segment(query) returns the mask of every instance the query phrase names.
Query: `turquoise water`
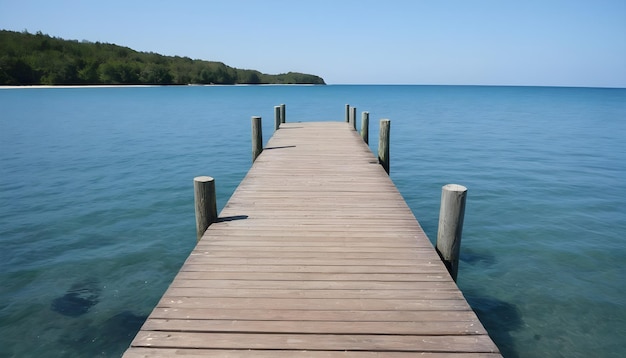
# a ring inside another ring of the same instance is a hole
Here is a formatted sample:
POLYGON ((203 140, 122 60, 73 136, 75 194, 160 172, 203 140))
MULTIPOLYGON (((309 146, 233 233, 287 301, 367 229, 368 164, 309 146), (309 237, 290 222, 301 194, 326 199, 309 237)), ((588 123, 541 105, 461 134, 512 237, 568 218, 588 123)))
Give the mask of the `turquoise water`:
POLYGON ((431 239, 435 239, 441 185, 458 182, 469 188, 458 284, 506 357, 620 357, 626 355, 626 206, 626 89, 422 86, 213 86, 197 87, 0 89, 0 357, 117 357, 123 352, 195 244, 192 177, 207 174, 216 177, 219 207, 223 206, 247 171, 251 163, 250 116, 262 115, 266 141, 273 129, 273 106, 287 103, 287 121, 343 120, 346 102, 371 113, 370 145, 375 150, 379 118, 391 118, 391 176, 431 239))

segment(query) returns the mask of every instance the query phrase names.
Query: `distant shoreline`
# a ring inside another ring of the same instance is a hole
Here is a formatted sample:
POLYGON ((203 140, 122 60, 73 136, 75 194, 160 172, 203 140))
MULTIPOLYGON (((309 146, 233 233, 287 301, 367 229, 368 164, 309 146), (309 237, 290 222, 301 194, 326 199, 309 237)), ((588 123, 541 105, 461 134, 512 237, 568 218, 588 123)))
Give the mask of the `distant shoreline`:
POLYGON ((105 88, 126 87, 164 87, 157 85, 16 85, 12 86, 8 85, 0 85, 0 89, 38 89, 61 88, 105 88))
POLYGON ((178 85, 145 85, 134 84, 130 85, 0 85, 0 89, 44 89, 67 88, 65 89, 74 88, 139 88, 162 87, 226 87, 241 86, 252 87, 275 86, 326 86, 321 84, 200 84, 178 85))
POLYGON ((243 84, 326 84, 322 77, 315 75, 292 71, 276 74, 267 74, 256 70, 235 68, 218 61, 208 61, 177 56, 167 56, 150 52, 142 52, 118 45, 96 42, 66 40, 41 33, 34 34, 4 30, 0 30, 0 52, 3 56, 3 63, 0 72, 0 85, 26 85, 37 84, 54 85, 91 84, 114 85, 118 84, 131 85, 155 85, 222 84, 228 85, 243 84))
POLYGON ((199 84, 177 85, 151 85, 133 84, 125 85, 121 84, 115 85, 108 84, 98 85, 0 85, 0 90, 7 89, 58 89, 87 88, 140 88, 163 87, 256 87, 279 86, 294 86, 298 87, 305 86, 410 86, 433 87, 487 87, 528 88, 532 87, 541 88, 561 88, 584 89, 610 89, 625 90, 626 87, 597 87, 575 86, 569 86, 565 85, 561 86, 553 85, 479 85, 457 84, 340 84, 335 84, 199 84))

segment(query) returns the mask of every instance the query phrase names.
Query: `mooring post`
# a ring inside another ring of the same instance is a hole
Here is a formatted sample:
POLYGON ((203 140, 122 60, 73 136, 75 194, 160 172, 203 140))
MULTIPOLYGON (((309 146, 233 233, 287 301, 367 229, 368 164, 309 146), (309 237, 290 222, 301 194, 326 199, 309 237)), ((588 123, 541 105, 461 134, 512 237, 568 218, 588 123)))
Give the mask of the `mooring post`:
POLYGON ((286 123, 286 106, 285 104, 281 104, 280 107, 280 111, 281 123, 286 123))
POLYGON ((389 145, 390 135, 390 119, 381 119, 380 122, 379 143, 378 146, 378 156, 379 162, 383 167, 388 175, 390 171, 389 145))
POLYGON ((442 187, 442 192, 436 246, 436 250, 444 263, 454 281, 457 282, 458 266, 460 249, 465 208, 467 191, 467 188, 461 185, 453 184, 448 184, 442 187))
POLYGON ((276 106, 274 107, 275 117, 275 131, 279 129, 281 122, 281 108, 280 106, 276 106))
POLYGON ((257 116, 253 116, 251 120, 252 132, 252 161, 254 162, 261 153, 263 149, 262 130, 261 121, 261 117, 257 116))
POLYGON ((346 123, 349 123, 350 119, 350 106, 351 105, 347 104, 345 106, 345 119, 346 123))
POLYGON ((350 120, 353 126, 353 127, 355 131, 357 127, 356 124, 356 118, 357 108, 355 107, 351 107, 350 120))
POLYGON ((199 241, 209 226, 213 223, 217 221, 217 217, 216 194, 214 178, 207 176, 199 176, 194 178, 194 193, 195 211, 197 235, 197 241, 199 241))
POLYGON ((363 113, 362 111, 361 128, 361 135, 363 139, 366 144, 369 144, 369 112, 365 111, 363 113))

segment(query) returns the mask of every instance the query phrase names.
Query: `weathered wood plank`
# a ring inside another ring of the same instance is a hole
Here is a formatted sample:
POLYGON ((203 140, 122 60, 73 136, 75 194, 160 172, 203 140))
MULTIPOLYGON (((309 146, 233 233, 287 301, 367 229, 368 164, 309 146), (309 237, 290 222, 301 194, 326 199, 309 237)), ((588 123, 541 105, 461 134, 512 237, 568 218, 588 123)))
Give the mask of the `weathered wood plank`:
POLYGON ((315 310, 349 310, 353 309, 368 310, 403 310, 407 311, 420 310, 472 310, 464 299, 435 300, 415 299, 371 299, 367 298, 355 299, 323 299, 301 298, 294 299, 272 298, 230 298, 226 300, 221 298, 205 297, 193 297, 171 296, 166 294, 157 305, 157 307, 184 308, 208 308, 241 309, 251 308, 262 309, 271 309, 302 310, 306 309, 315 310))
MULTIPOLYGON (((314 358, 378 358, 382 357, 391 358, 404 358, 417 356, 414 352, 385 352, 343 351, 330 351, 276 350, 231 350, 209 349, 187 349, 165 348, 158 349, 150 348, 136 348, 127 352, 124 357, 131 358, 165 358, 174 357, 197 358, 213 357, 218 358, 289 358, 293 357, 314 358)), ((427 358, 496 358, 501 356, 496 353, 458 353, 436 352, 420 352, 418 357, 427 358)))
MULTIPOLYGON (((392 259, 354 258, 350 259, 312 258, 221 258, 211 257, 207 258, 196 256, 192 256, 184 267, 192 265, 258 265, 256 266, 270 265, 275 267, 280 266, 292 266, 296 265, 303 266, 367 266, 371 267, 380 266, 392 267, 399 266, 407 266, 420 267, 424 269, 436 269, 441 267, 437 261, 433 260, 408 260, 392 259)), ((442 271, 436 270, 436 272, 444 272, 442 271)), ((423 271, 427 273, 432 271, 423 271)))
MULTIPOLYGON (((262 241, 257 240, 251 241, 222 239, 218 240, 212 240, 198 245, 200 249, 209 249, 216 246, 238 247, 246 247, 250 249, 254 249, 254 247, 284 247, 288 246, 293 247, 326 247, 330 246, 335 247, 340 247, 351 248, 355 246, 353 240, 344 240, 340 238, 331 243, 322 241, 300 241, 296 240, 290 241, 268 241, 270 240, 262 241)), ((405 248, 409 249, 415 247, 432 247, 429 243, 425 243, 412 245, 408 243, 389 241, 383 242, 362 242, 357 245, 360 247, 383 248, 405 248)))
POLYGON ((245 247, 233 247, 225 245, 209 245, 201 246, 199 243, 196 250, 190 255, 211 255, 215 253, 224 253, 224 255, 237 254, 245 255, 248 253, 252 254, 257 253, 265 255, 268 253, 275 252, 279 255, 288 255, 293 253, 295 255, 290 257, 297 257, 296 255, 315 255, 315 258, 325 254, 336 255, 346 255, 357 254, 371 255, 380 252, 383 258, 395 254, 403 254, 414 255, 425 260, 433 260, 428 255, 433 251, 428 246, 411 248, 399 247, 366 247, 344 246, 339 247, 335 246, 331 247, 324 246, 308 247, 255 247, 254 252, 245 247), (425 252, 423 250, 431 250, 425 252))
POLYGON ((328 299, 341 298, 352 298, 393 299, 464 299, 463 295, 457 290, 451 289, 391 290, 347 290, 343 289, 333 290, 305 290, 283 289, 218 289, 211 287, 189 287, 170 287, 165 295, 170 296, 197 297, 231 298, 235 297, 240 298, 324 298, 328 299))
MULTIPOLYGON (((259 233, 249 233, 245 234, 237 230, 232 230, 233 234, 225 237, 221 236, 213 238, 208 244, 219 242, 223 238, 229 241, 237 240, 248 241, 287 241, 296 242, 294 241, 308 242, 312 241, 316 242, 325 241, 328 245, 338 241, 345 242, 354 242, 358 247, 360 243, 381 244, 386 244, 393 245, 400 243, 408 247, 412 247, 416 246, 416 242, 415 238, 407 237, 394 238, 393 240, 387 240, 383 237, 345 237, 339 238, 328 235, 321 234, 317 236, 297 237, 286 235, 272 235, 270 236, 259 233)), ((420 247, 427 247, 429 246, 423 245, 420 247)))
POLYGON ((282 333, 303 334, 383 334, 390 335, 394 334, 401 335, 477 335, 486 333, 483 327, 467 321, 450 321, 386 322, 322 321, 257 321, 223 320, 171 319, 152 319, 147 322, 142 329, 150 331, 211 332, 282 333))
MULTIPOLYGON (((204 252, 196 251, 190 255, 190 257, 211 258, 216 257, 228 258, 232 257, 247 258, 300 258, 319 258, 340 259, 344 258, 348 259, 353 258, 374 259, 378 258, 385 259, 412 260, 410 259, 430 261, 435 258, 429 258, 420 257, 427 248, 422 249, 422 251, 414 250, 407 252, 404 250, 393 252, 381 252, 377 250, 368 252, 366 251, 353 252, 341 251, 340 252, 327 250, 325 251, 302 251, 302 249, 288 250, 277 250, 259 249, 254 251, 229 248, 213 248, 204 252)), ((188 260, 187 263, 192 263, 188 260)))
POLYGON ((180 272, 176 280, 172 282, 171 287, 203 287, 226 288, 243 288, 296 289, 300 290, 319 289, 327 290, 338 289, 379 290, 443 289, 455 289, 456 286, 452 280, 441 281, 439 280, 427 280, 417 281, 421 278, 417 278, 413 281, 380 281, 362 280, 358 281, 342 280, 316 280, 309 281, 295 280, 258 280, 242 278, 234 280, 232 279, 206 279, 207 274, 203 274, 184 272, 180 272))
POLYGON ((309 321, 328 321, 361 322, 431 322, 438 321, 455 322, 459 321, 476 322, 476 317, 474 313, 468 310, 446 311, 371 311, 355 310, 339 311, 319 310, 251 309, 222 309, 200 308, 181 308, 155 307, 150 319, 175 319, 222 320, 263 321, 290 321, 295 320, 300 322, 309 321))
POLYGON ((284 272, 274 273, 256 272, 243 274, 236 272, 211 272, 211 273, 192 271, 180 271, 178 277, 181 279, 189 279, 236 280, 269 281, 303 281, 307 282, 314 281, 362 281, 371 283, 376 282, 426 282, 430 281, 447 282, 451 280, 449 275, 443 271, 439 273, 401 274, 394 273, 384 274, 375 273, 373 274, 348 273, 298 273, 284 272))
MULTIPOLYGON (((394 232, 376 230, 374 227, 369 231, 354 225, 345 225, 341 227, 337 227, 308 225, 293 225, 288 228, 293 231, 287 232, 283 230, 277 231, 270 226, 263 226, 259 225, 252 233, 250 230, 238 230, 232 227, 216 227, 204 234, 205 240, 198 243, 200 245, 205 244, 209 244, 224 237, 237 239, 242 237, 245 238, 258 238, 265 237, 284 238, 286 237, 295 240, 306 238, 313 242, 323 238, 331 238, 335 240, 358 239, 380 239, 377 241, 386 243, 390 242, 394 242, 399 239, 411 240, 412 248, 427 248, 432 251, 432 246, 425 241, 428 239, 416 234, 411 230, 401 230, 394 232), (335 233, 339 230, 347 231, 340 236, 335 233)), ((358 248, 357 244, 354 249, 358 248)))
MULTIPOLYGON (((210 259, 186 264, 181 268, 181 271, 198 272, 205 272, 209 273, 216 272, 229 272, 248 273, 252 272, 267 273, 356 273, 360 274, 379 273, 395 273, 408 274, 431 273, 443 273, 440 266, 432 265, 397 266, 393 265, 386 265, 382 266, 376 265, 363 266, 333 265, 308 265, 306 259, 301 259, 303 261, 302 265, 258 265, 245 263, 239 264, 223 264, 223 265, 212 263, 210 259)), ((226 258, 224 260, 237 260, 239 259, 226 258)))
POLYGON ((256 349, 327 350, 388 351, 421 352, 481 352, 486 353, 497 352, 497 348, 487 335, 435 336, 389 335, 358 335, 270 334, 219 333, 140 331, 132 345, 140 347, 163 347, 168 348, 175 347, 204 349, 208 348, 223 349, 256 349))

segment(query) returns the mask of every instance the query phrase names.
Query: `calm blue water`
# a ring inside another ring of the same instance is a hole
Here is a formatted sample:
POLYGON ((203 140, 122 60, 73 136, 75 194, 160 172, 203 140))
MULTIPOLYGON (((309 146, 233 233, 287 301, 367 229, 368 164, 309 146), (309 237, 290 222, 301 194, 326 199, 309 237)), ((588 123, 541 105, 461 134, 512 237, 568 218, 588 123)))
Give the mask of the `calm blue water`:
POLYGON ((221 208, 251 166, 250 116, 262 115, 266 140, 273 131, 273 106, 287 103, 287 121, 344 120, 345 103, 370 112, 372 149, 376 149, 378 118, 391 118, 391 176, 431 239, 435 239, 441 186, 448 183, 463 184, 469 188, 458 284, 506 357, 620 357, 626 355, 626 184, 626 89, 422 86, 297 86, 0 89, 0 357, 116 357, 123 352, 195 244, 192 178, 201 174, 217 178, 218 204, 221 208))

